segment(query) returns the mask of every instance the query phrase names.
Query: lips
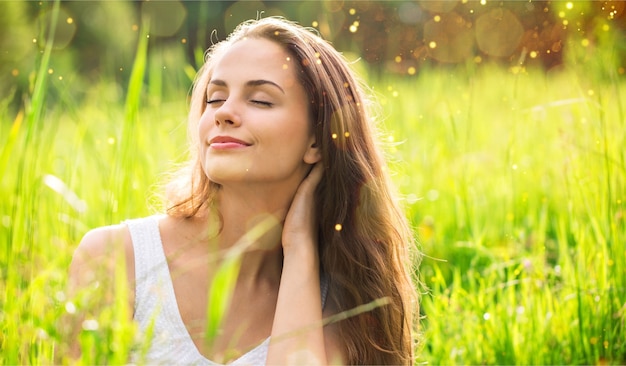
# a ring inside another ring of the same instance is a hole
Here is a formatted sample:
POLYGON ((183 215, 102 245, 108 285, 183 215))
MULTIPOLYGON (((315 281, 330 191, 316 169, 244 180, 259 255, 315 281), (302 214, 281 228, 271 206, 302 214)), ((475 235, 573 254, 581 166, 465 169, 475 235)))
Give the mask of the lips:
POLYGON ((209 141, 209 146, 214 149, 228 149, 241 148, 246 147, 251 145, 244 141, 228 136, 216 136, 209 141))

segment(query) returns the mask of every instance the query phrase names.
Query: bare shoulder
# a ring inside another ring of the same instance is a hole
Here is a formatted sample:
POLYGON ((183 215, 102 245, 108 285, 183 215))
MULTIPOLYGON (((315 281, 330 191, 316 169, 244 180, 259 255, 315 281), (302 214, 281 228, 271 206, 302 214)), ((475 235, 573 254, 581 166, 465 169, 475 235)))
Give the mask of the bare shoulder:
POLYGON ((80 348, 77 341, 81 326, 82 320, 87 313, 97 314, 108 307, 116 303, 116 299, 120 298, 118 288, 120 283, 118 275, 123 269, 127 277, 127 281, 123 282, 128 290, 121 295, 122 302, 128 303, 128 316, 132 318, 132 311, 134 300, 134 258, 131 238, 126 224, 107 226, 94 229, 86 233, 75 250, 69 270, 68 285, 68 290, 71 297, 80 304, 81 311, 66 318, 68 324, 71 353, 76 358, 80 353, 80 348))
POLYGON ((86 233, 83 237, 75 252, 75 256, 84 256, 88 257, 101 255, 110 251, 119 246, 125 246, 131 244, 130 234, 126 225, 124 224, 118 224, 120 225, 105 226, 93 229, 86 233))
POLYGON ((75 250, 70 267, 70 280, 72 285, 81 286, 91 281, 104 279, 108 276, 112 275, 116 263, 123 259, 125 261, 127 273, 130 278, 130 271, 134 272, 134 259, 132 245, 129 230, 125 224, 106 226, 93 229, 86 233, 75 250))
POLYGON ((100 257, 110 255, 117 250, 132 245, 127 225, 120 224, 120 225, 105 226, 90 230, 82 239, 78 245, 74 253, 73 262, 77 261, 81 262, 100 257))

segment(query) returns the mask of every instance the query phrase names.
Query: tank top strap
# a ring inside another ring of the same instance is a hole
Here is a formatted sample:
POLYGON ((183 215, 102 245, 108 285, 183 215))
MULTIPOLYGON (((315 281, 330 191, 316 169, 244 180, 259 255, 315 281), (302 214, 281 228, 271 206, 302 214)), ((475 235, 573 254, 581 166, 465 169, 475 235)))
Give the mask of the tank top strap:
POLYGON ((179 320, 179 315, 167 260, 165 254, 159 229, 159 216, 151 216, 143 218, 126 221, 132 239, 135 259, 135 290, 134 319, 146 326, 155 318, 155 314, 159 314, 156 321, 165 328, 169 329, 174 336, 181 337, 186 334, 186 330, 179 320))
POLYGON ((154 280, 164 275, 169 276, 169 271, 161 240, 158 224, 158 216, 151 216, 143 218, 130 220, 125 221, 128 227, 133 245, 135 262, 135 267, 136 291, 142 293, 141 289, 149 287, 154 280))

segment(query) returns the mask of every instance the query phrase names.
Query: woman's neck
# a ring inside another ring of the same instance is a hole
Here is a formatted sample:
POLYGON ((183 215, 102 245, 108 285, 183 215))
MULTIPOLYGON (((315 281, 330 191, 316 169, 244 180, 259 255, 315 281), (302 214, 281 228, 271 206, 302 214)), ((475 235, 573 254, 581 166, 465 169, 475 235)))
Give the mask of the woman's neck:
POLYGON ((221 224, 221 229, 217 237, 217 244, 221 251, 241 256, 242 261, 238 278, 239 283, 249 285, 258 285, 259 281, 268 281, 278 283, 282 267, 282 248, 281 244, 282 226, 285 217, 295 193, 295 189, 263 189, 259 187, 239 189, 232 187, 221 187, 215 202, 215 209, 211 215, 219 215, 218 219, 221 224))

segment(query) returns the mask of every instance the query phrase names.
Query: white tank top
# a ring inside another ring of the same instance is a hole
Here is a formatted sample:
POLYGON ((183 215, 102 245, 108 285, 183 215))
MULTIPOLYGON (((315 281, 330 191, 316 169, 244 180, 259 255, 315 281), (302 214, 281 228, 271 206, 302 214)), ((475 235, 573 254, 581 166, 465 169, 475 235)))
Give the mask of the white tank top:
MULTIPOLYGON (((143 218, 126 221, 130 233, 134 251, 135 263, 135 292, 134 319, 138 324, 142 337, 152 340, 145 352, 140 349, 135 352, 132 357, 132 362, 137 364, 164 365, 215 365, 219 364, 204 357, 198 350, 190 336, 179 313, 173 286, 166 258, 164 252, 158 224, 159 216, 152 216, 143 218)), ((266 361, 270 338, 269 337, 260 344, 240 357, 229 363, 231 365, 264 365, 266 361)), ((322 305, 324 305, 328 288, 326 277, 322 275, 322 305)))

